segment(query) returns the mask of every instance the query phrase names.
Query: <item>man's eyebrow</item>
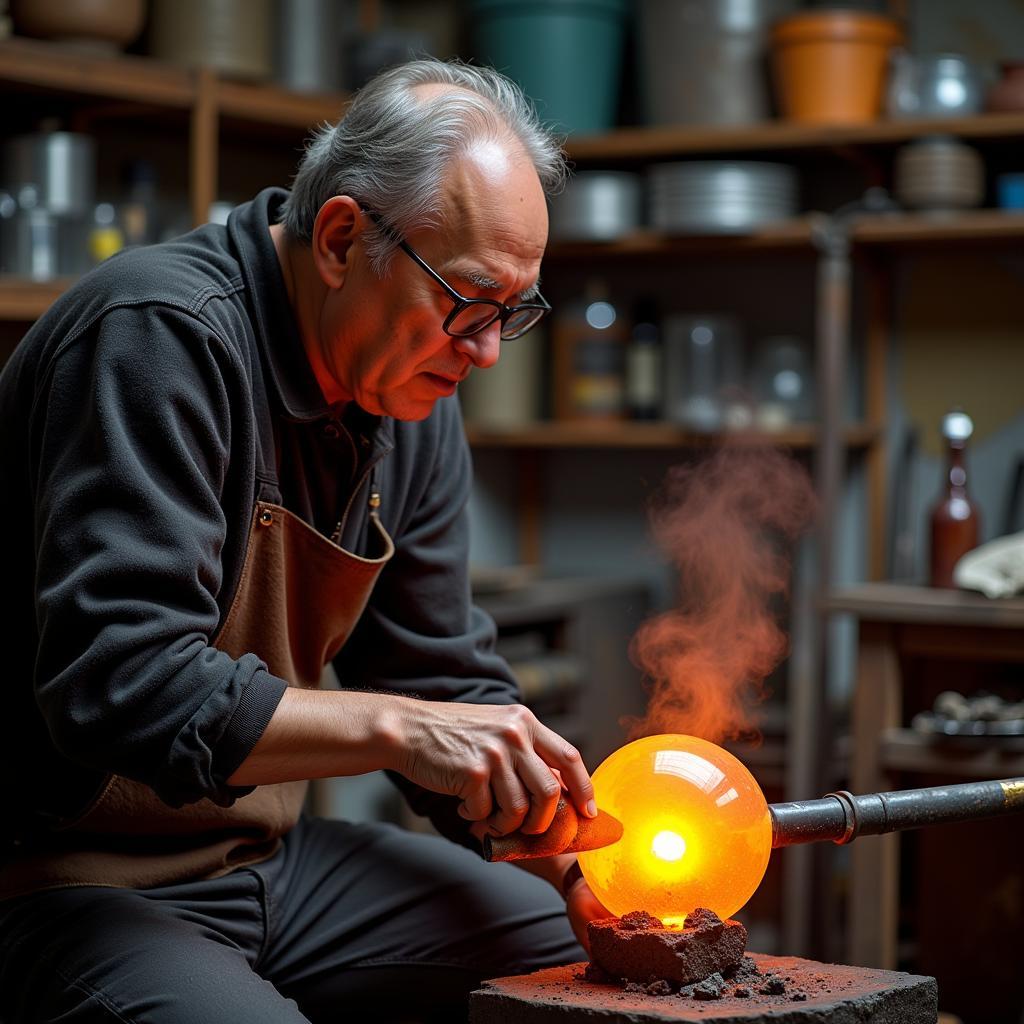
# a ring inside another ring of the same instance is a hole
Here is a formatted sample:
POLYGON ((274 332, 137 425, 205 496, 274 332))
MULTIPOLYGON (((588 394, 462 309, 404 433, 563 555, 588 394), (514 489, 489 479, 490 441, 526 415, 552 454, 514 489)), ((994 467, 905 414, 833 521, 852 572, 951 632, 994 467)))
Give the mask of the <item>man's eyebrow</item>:
MULTIPOLYGON (((492 291, 502 291, 504 286, 483 272, 477 271, 469 271, 459 275, 460 278, 481 289, 492 291)), ((520 301, 529 301, 535 298, 539 291, 539 277, 536 282, 519 293, 520 301)))

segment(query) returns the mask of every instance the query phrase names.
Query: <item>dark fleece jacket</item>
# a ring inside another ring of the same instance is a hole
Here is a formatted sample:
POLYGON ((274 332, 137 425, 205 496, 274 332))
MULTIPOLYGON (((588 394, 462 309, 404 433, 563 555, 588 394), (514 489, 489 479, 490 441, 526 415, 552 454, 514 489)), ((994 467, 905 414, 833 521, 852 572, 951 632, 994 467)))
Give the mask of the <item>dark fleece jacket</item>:
MULTIPOLYGON (((32 327, 0 374, 0 487, 7 519, 2 618, 5 712, 0 718, 0 756, 7 795, 0 847, 73 818, 111 771, 144 782, 172 807, 206 797, 225 805, 249 790, 225 783, 264 730, 287 685, 251 653, 235 660, 210 646, 238 585, 254 501, 278 502, 327 534, 348 507, 343 546, 359 551, 367 521, 365 494, 372 473, 383 498, 380 518, 397 545, 354 635, 334 663, 342 685, 476 703, 513 703, 519 696, 506 664, 493 652, 494 625, 471 601, 467 577, 467 502, 472 472, 456 399, 441 400, 426 421, 405 423, 326 405, 303 352, 268 229, 286 193, 270 188, 234 212, 227 227, 208 225, 172 242, 119 254, 79 281, 32 327)), ((452 799, 436 797, 395 778, 413 804, 452 838, 472 846, 452 799)))

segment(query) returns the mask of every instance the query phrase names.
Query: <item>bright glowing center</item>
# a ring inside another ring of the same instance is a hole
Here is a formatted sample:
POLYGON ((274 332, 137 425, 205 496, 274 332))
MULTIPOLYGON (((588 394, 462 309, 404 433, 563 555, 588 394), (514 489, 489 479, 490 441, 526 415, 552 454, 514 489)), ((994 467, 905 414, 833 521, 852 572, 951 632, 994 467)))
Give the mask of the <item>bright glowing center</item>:
POLYGON ((686 851, 686 843, 682 836, 672 831, 661 831, 654 836, 652 843, 652 851, 655 856, 665 861, 677 861, 682 858, 686 851))

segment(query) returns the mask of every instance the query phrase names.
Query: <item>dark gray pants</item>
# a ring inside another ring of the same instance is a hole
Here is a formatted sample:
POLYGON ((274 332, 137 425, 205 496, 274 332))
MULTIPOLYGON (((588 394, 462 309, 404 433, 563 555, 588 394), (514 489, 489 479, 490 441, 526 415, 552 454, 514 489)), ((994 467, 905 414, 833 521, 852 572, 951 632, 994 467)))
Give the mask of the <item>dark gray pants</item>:
POLYGON ((545 883, 507 864, 486 864, 470 852, 441 839, 408 833, 390 826, 303 819, 271 861, 217 879, 145 890, 87 887, 48 891, 0 903, 0 1020, 5 1024, 112 1022, 166 1024, 298 1024, 305 1021, 457 1020, 465 1016, 466 994, 484 977, 523 972, 585 958, 569 929, 560 897, 545 883))

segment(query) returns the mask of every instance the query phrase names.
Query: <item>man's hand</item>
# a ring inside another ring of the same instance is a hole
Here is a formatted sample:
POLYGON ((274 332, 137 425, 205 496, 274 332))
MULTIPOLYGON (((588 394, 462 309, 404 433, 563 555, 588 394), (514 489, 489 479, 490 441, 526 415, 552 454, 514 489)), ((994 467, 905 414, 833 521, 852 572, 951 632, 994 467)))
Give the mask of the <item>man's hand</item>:
POLYGON ((430 791, 459 796, 461 817, 482 824, 473 830, 500 836, 519 829, 528 833, 541 833, 550 826, 563 785, 581 815, 592 817, 597 815, 592 783, 577 749, 538 721, 528 709, 520 705, 490 705, 421 701, 400 698, 388 711, 393 713, 394 770, 430 791))

